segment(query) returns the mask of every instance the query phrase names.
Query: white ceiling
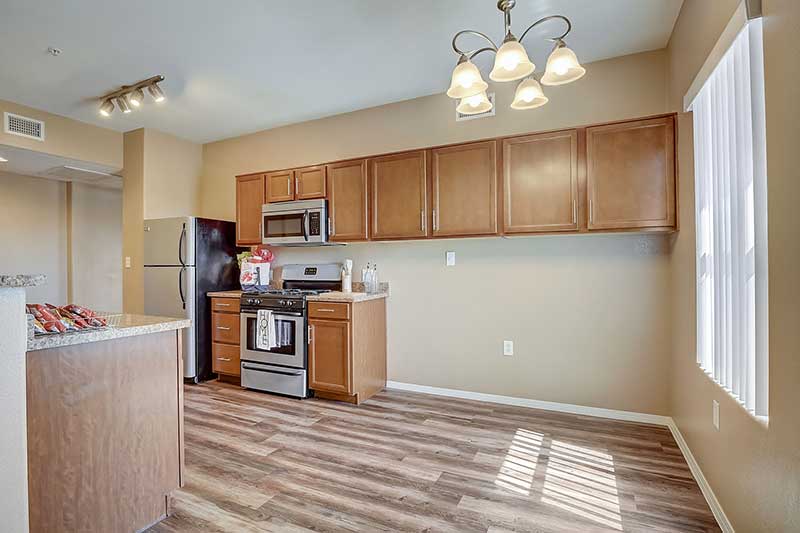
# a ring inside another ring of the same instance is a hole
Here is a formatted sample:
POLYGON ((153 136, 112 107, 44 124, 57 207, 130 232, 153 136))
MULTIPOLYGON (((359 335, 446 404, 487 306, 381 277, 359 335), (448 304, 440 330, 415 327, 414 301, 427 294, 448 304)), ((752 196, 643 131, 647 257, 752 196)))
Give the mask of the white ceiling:
MULTIPOLYGON (((502 16, 492 0, 308 0, 301 2, 265 0, 72 0, 2 0, 0 43, 0 98, 122 131, 149 126, 199 143, 445 91, 457 57, 449 46, 454 33, 461 29, 478 29, 500 42, 503 36, 502 16), (97 114, 97 97, 120 86, 162 73, 168 101, 157 105, 148 99, 146 107, 125 116, 118 112, 106 120, 97 114), (46 53, 50 45, 64 51, 58 58, 46 53)), ((557 13, 569 16, 574 28, 567 41, 583 63, 665 47, 683 0, 519 0, 513 12, 513 28, 518 35, 537 17, 557 13)), ((561 28, 555 21, 548 31, 543 24, 524 40, 533 61, 542 66, 550 47, 543 38, 561 28)))
POLYGON ((0 145, 0 157, 5 158, 5 162, 0 161, 0 173, 6 172, 28 176, 34 176, 52 180, 84 183, 106 188, 122 189, 122 179, 119 175, 120 169, 94 163, 77 160, 7 145, 0 145))

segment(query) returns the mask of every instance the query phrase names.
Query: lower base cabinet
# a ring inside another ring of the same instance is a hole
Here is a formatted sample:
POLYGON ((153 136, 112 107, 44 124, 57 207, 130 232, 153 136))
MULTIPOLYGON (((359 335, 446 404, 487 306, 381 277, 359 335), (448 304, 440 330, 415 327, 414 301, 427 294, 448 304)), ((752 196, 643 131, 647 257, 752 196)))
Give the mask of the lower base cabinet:
POLYGON ((386 321, 385 298, 358 302, 309 302, 309 388, 315 391, 317 397, 346 401, 358 404, 385 388, 386 384, 386 321))
POLYGON ((239 344, 240 332, 239 298, 212 297, 211 301, 212 309, 212 371, 220 375, 220 379, 237 382, 241 373, 240 366, 240 348, 239 344))

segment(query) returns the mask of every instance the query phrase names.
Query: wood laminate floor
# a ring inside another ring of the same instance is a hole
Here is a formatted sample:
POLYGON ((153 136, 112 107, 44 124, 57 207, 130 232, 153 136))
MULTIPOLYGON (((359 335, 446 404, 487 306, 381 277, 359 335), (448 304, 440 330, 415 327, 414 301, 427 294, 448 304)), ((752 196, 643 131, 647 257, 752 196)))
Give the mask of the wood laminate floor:
POLYGON ((185 388, 186 487, 175 493, 172 515, 149 530, 155 532, 365 531, 534 532, 702 532, 720 531, 668 428, 390 390, 358 406, 316 399, 300 401, 244 390, 231 385, 213 382, 185 388))

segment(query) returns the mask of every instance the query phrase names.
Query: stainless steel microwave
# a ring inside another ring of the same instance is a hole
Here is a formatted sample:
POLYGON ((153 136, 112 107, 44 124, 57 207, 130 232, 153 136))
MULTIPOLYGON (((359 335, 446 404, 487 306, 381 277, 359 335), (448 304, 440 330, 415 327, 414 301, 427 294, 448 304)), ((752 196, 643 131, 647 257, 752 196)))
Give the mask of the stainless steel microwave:
POLYGON ((326 244, 328 239, 327 214, 327 201, 323 199, 314 200, 294 201, 263 204, 262 209, 262 241, 263 245, 291 246, 314 245, 326 244))

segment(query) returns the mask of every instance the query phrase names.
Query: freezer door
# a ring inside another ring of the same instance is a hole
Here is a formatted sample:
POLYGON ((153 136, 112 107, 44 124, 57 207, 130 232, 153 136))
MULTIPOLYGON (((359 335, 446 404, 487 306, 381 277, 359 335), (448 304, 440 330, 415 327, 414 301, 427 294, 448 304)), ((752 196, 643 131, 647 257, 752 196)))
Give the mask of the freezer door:
POLYGON ((184 366, 184 377, 195 378, 197 374, 195 331, 195 268, 174 266, 164 267, 144 267, 144 313, 150 315, 192 319, 191 327, 181 330, 183 335, 182 343, 184 366))
POLYGON ((144 266, 184 265, 195 266, 195 219, 191 217, 179 217, 177 218, 151 219, 144 221, 144 266))

